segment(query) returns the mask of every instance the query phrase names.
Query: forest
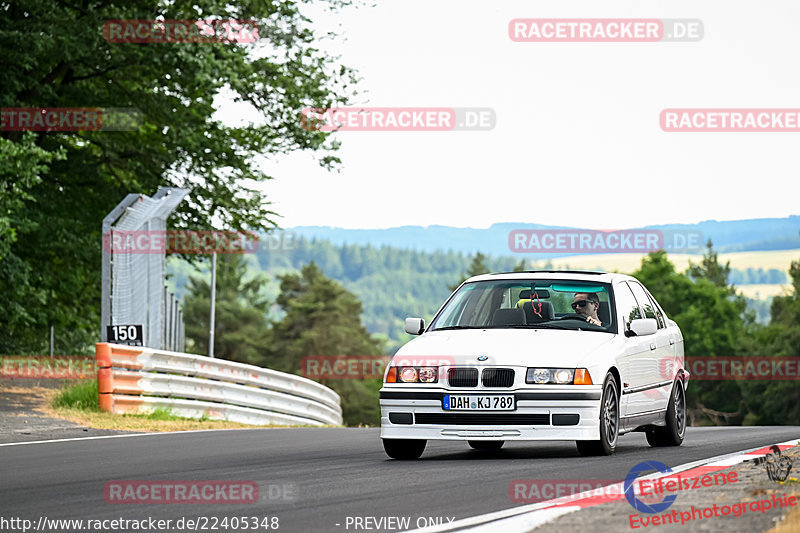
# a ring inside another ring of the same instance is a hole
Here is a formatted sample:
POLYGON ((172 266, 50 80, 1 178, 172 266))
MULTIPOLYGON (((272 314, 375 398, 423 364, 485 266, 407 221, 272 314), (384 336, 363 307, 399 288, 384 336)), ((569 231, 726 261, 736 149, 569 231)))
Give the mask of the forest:
MULTIPOLYGON (((254 258, 240 255, 221 256, 218 274, 215 354, 230 359, 299 374, 302 357, 314 355, 340 355, 361 356, 391 354, 411 337, 402 330, 405 316, 421 316, 429 320, 453 289, 468 276, 493 271, 525 270, 524 261, 450 252, 433 253, 354 245, 333 246, 330 242, 300 239, 292 249, 260 251, 254 258)), ((800 356, 800 257, 785 274, 791 281, 792 293, 772 298, 768 323, 757 322, 755 310, 749 308, 744 297, 737 294, 729 264, 720 263, 711 241, 704 254, 684 272, 677 271, 664 250, 644 256, 638 269, 629 273, 644 283, 683 332, 687 357, 746 356, 800 356)), ((687 395, 689 422, 694 425, 763 425, 800 423, 800 389, 794 381, 692 381, 687 395)), ((184 299, 188 351, 207 353, 209 295, 208 277, 173 264, 173 284, 184 299)), ((378 425, 379 417, 377 396, 380 380, 327 380, 322 382, 340 392, 348 425, 378 425)))

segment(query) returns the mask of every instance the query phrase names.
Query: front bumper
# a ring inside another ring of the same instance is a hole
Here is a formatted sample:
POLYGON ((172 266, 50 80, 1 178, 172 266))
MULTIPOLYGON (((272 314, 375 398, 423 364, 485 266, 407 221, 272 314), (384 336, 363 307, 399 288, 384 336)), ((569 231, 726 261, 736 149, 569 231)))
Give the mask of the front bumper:
POLYGON ((462 390, 450 390, 439 388, 384 387, 380 392, 381 420, 381 438, 400 439, 450 440, 517 440, 521 441, 544 440, 596 440, 600 439, 599 422, 602 387, 598 385, 576 386, 552 386, 547 385, 515 390, 490 390, 482 389, 462 390), (442 397, 446 394, 516 395, 516 411, 461 411, 455 412, 444 410, 442 397))

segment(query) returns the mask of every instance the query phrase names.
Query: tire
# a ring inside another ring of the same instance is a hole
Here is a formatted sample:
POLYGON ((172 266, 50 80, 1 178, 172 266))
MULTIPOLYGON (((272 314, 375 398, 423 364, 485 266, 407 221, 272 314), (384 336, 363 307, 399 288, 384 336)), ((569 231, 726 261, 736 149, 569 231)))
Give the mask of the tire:
POLYGON ((610 455, 614 453, 619 435, 619 395, 616 380, 610 372, 604 380, 600 414, 600 440, 594 441, 575 441, 579 452, 582 456, 595 456, 610 455))
POLYGON ((422 454, 426 446, 426 440, 408 439, 382 439, 384 450, 389 457, 399 460, 414 460, 419 458, 422 454))
POLYGON ((504 446, 504 441, 468 441, 469 446, 476 450, 487 451, 495 451, 500 449, 504 446))
POLYGON ((685 390, 679 378, 674 382, 672 392, 668 406, 666 417, 666 426, 662 427, 653 426, 646 429, 645 433, 648 443, 652 447, 659 447, 680 446, 684 440, 686 428, 686 409, 685 390))

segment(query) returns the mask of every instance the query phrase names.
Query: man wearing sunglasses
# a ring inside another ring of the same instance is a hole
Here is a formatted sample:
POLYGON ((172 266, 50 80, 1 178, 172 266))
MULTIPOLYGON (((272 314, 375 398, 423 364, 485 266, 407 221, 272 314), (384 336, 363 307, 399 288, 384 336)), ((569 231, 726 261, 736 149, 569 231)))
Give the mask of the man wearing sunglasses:
POLYGON ((594 325, 601 326, 602 324, 597 315, 597 312, 600 304, 598 296, 596 293, 575 293, 572 307, 575 313, 586 318, 587 322, 594 325))

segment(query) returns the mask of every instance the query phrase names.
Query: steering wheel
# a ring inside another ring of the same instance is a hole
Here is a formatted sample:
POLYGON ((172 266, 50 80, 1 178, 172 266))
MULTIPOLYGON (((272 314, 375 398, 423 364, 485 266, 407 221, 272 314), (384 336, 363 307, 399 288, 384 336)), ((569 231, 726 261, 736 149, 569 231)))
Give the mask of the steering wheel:
POLYGON ((575 313, 568 313, 559 318, 561 319, 559 320, 571 319, 575 319, 585 321, 583 322, 588 322, 588 317, 575 313))

